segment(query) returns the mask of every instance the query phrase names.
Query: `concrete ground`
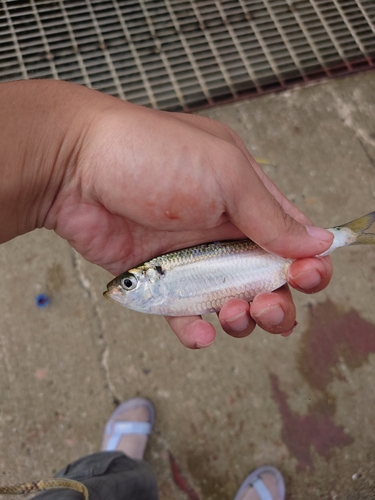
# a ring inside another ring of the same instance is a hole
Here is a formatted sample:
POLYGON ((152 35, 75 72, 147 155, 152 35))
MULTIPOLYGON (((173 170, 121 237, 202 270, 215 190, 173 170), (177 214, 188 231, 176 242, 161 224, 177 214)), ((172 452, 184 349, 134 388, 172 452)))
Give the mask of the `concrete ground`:
MULTIPOLYGON (((289 499, 329 499, 362 500, 375 498, 375 247, 355 247, 338 250, 333 257, 335 269, 333 281, 326 291, 312 297, 295 293, 299 324, 291 338, 282 338, 257 330, 246 339, 233 339, 221 332, 210 349, 190 352, 177 341, 162 318, 136 314, 103 299, 102 292, 111 277, 106 272, 84 261, 53 233, 40 230, 0 246, 0 263, 2 272, 0 314, 0 483, 8 483, 48 477, 68 462, 99 448, 104 424, 118 401, 140 394, 154 400, 158 418, 146 455, 158 477, 161 500, 231 500, 244 477, 255 467, 269 462, 278 467, 285 477, 289 499), (42 310, 35 307, 35 296, 43 291, 51 296, 51 304, 42 310), (178 466, 181 481, 172 476, 178 466)), ((375 71, 206 111, 201 114, 226 122, 239 134, 255 157, 268 157, 274 164, 264 169, 286 195, 317 224, 330 227, 375 210, 375 71)))

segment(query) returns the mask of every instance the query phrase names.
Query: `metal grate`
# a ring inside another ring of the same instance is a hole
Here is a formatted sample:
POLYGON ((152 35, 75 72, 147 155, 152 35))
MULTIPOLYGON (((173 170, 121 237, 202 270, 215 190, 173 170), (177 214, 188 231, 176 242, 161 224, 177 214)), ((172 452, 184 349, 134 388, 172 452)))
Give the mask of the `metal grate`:
POLYGON ((90 0, 0 0, 0 81, 33 78, 52 78, 72 81, 92 87, 139 104, 163 109, 188 110, 242 97, 259 94, 324 77, 329 77, 375 67, 375 0, 90 0))

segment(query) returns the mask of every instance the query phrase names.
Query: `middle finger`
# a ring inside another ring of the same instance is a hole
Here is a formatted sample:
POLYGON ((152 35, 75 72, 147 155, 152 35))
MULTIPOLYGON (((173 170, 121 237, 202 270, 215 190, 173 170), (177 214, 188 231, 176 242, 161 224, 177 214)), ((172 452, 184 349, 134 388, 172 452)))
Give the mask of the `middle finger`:
POLYGON ((250 313, 255 322, 263 329, 274 334, 281 334, 285 335, 291 333, 296 323, 296 311, 290 290, 287 284, 272 293, 263 293, 256 296, 251 304, 250 313))

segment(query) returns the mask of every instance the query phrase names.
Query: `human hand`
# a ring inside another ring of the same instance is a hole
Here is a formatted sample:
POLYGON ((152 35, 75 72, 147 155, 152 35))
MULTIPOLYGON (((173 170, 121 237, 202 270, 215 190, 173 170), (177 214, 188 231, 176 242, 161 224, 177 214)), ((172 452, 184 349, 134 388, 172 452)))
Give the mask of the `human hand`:
MULTIPOLYGON (((103 267, 116 275, 156 255, 208 241, 249 237, 265 249, 280 256, 298 259, 290 268, 289 283, 297 289, 309 293, 321 290, 328 284, 332 271, 329 257, 313 258, 330 247, 333 235, 322 229, 313 227, 308 219, 286 199, 261 170, 236 134, 226 125, 198 116, 169 113, 142 108, 76 85, 54 82, 65 109, 76 109, 65 132, 52 174, 58 181, 51 181, 53 196, 51 203, 41 203, 37 219, 46 227, 54 230, 88 260, 103 267)), ((288 287, 284 286, 276 292, 258 295, 250 306, 246 302, 232 299, 225 304, 218 315, 223 329, 232 336, 241 337, 249 334, 257 324, 270 333, 288 334, 295 324, 295 307, 288 287)), ((215 339, 215 330, 211 324, 196 316, 166 319, 184 346, 192 348, 208 346, 215 339)))

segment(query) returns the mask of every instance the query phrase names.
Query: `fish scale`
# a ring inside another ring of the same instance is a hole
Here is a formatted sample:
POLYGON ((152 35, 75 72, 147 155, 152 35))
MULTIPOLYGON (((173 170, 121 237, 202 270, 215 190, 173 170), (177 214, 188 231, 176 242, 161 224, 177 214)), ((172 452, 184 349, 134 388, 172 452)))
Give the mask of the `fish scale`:
MULTIPOLYGON (((269 253, 250 240, 233 241, 208 243, 158 256, 122 274, 110 282, 104 295, 108 298, 124 306, 137 311, 152 314, 161 314, 167 316, 185 316, 205 314, 218 311, 229 298, 239 298, 251 302, 258 293, 274 291, 287 282, 288 270, 294 259, 286 259, 269 253)), ((337 248, 348 245, 359 244, 375 244, 375 233, 366 232, 375 222, 375 211, 346 224, 328 229, 334 236, 331 248, 322 255, 327 255, 337 248)))
POLYGON ((154 309, 154 313, 174 315, 183 315, 196 314, 197 309, 203 313, 208 313, 220 310, 225 301, 232 297, 251 301, 257 293, 265 288, 277 288, 286 282, 287 270, 292 261, 273 256, 261 249, 251 241, 236 241, 234 242, 218 242, 196 247, 191 251, 182 251, 170 259, 154 259, 149 262, 151 268, 159 264, 164 274, 161 278, 163 282, 165 303, 154 309), (267 261, 263 258, 267 255, 267 261))

